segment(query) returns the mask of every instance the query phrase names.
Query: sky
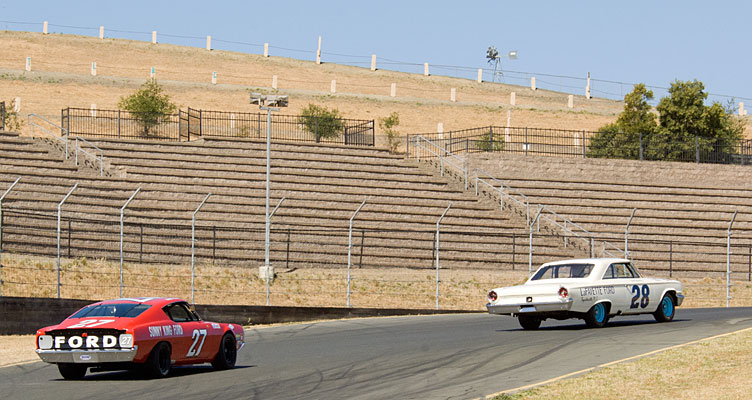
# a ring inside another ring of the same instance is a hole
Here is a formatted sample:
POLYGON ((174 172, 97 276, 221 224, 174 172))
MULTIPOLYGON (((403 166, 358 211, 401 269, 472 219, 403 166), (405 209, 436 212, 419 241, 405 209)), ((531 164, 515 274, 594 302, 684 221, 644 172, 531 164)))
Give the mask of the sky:
MULTIPOLYGON (((206 35, 212 35, 214 48, 255 53, 263 53, 263 43, 269 42, 271 54, 308 60, 314 60, 319 34, 322 38, 322 61, 370 66, 370 54, 376 54, 378 67, 422 74, 424 61, 431 65, 431 73, 475 79, 478 68, 490 69, 485 57, 488 46, 494 46, 503 54, 516 49, 517 60, 500 59, 504 74, 498 79, 508 83, 527 85, 534 74, 540 87, 584 95, 585 78, 589 72, 593 79, 593 96, 619 98, 631 90, 631 84, 641 82, 654 87, 657 97, 665 95, 665 89, 674 80, 701 80, 710 94, 731 96, 752 105, 752 80, 746 78, 746 64, 752 60, 752 53, 746 47, 752 40, 752 30, 745 29, 752 14, 752 2, 736 1, 713 2, 692 0, 642 1, 475 1, 471 2, 406 0, 352 1, 141 1, 18 1, 0 0, 0 30, 42 31, 42 21, 49 20, 50 32, 98 35, 98 27, 103 24, 106 36, 149 41, 151 30, 157 30, 159 42, 205 47, 206 35)), ((728 101, 727 97, 710 96, 711 100, 728 101)), ((483 78, 490 81, 494 77, 487 73, 483 78)))

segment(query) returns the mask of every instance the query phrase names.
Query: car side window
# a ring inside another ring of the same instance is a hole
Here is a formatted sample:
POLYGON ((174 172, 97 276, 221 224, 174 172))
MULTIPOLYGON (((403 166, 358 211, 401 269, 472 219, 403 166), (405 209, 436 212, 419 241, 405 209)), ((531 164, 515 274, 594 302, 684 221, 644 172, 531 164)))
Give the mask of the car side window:
POLYGON ((630 263, 631 264, 626 264, 627 269, 628 269, 634 278, 639 278, 640 276, 635 267, 630 263))
POLYGON ((610 265, 605 272, 602 279, 612 279, 629 278, 633 278, 637 276, 633 268, 629 264, 619 263, 615 263, 610 265))
POLYGON ((175 322, 189 322, 193 320, 192 316, 188 309, 182 304, 174 304, 165 309, 166 314, 175 322))
POLYGON ((617 277, 615 273, 615 271, 614 264, 611 264, 606 270, 602 278, 603 279, 613 279, 617 277))

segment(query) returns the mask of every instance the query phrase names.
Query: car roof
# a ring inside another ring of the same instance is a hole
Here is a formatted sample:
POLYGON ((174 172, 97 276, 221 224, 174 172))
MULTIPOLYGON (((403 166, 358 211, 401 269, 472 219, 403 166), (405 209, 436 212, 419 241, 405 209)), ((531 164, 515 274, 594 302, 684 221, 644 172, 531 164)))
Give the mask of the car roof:
POLYGON ((630 260, 622 258, 584 258, 580 259, 572 259, 562 260, 551 262, 546 263, 542 265, 571 264, 571 263, 594 264, 599 265, 604 264, 608 264, 620 262, 630 262, 630 260))
POLYGON ((91 305, 110 304, 135 303, 147 304, 160 307, 173 303, 186 302, 185 300, 178 298, 156 297, 136 297, 132 298, 121 298, 102 301, 93 304, 91 305))

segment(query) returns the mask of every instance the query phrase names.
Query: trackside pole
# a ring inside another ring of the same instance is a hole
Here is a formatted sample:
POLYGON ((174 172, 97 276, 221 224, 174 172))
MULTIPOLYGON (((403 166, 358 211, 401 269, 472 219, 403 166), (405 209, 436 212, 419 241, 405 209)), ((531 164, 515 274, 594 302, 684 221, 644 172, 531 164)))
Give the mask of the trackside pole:
POLYGON ((2 250, 3 252, 2 240, 3 236, 2 231, 3 226, 2 225, 3 221, 2 212, 2 202, 8 194, 20 180, 22 177, 18 177, 9 187, 0 198, 0 297, 2 297, 2 250))
MULTIPOLYGON (((267 240, 266 253, 265 276, 266 284, 266 305, 270 307, 270 280, 274 277, 269 263, 269 243, 270 233, 271 219, 286 197, 282 197, 275 208, 268 215, 266 222, 266 236, 267 240)), ((267 199, 267 205, 268 203, 268 197, 267 199)))
POLYGON ((120 297, 123 297, 124 290, 123 267, 123 243, 124 229, 123 225, 124 221, 124 211, 125 209, 133 199, 140 191, 142 187, 138 187, 136 191, 133 193, 120 210, 120 297))
POLYGON ((540 207, 536 215, 529 225, 529 274, 533 273, 532 272, 532 267, 533 239, 533 227, 536 223, 540 216, 542 211, 542 207, 541 209, 540 207))
POLYGON ((730 284, 731 286, 730 279, 730 239, 732 234, 731 232, 732 226, 734 222, 738 212, 738 210, 736 210, 730 222, 727 232, 727 260, 726 283, 726 308, 730 307, 730 298, 731 300, 730 291, 730 284))
POLYGON ((440 278, 439 273, 440 267, 439 258, 440 236, 440 223, 451 207, 453 203, 451 201, 448 206, 437 221, 436 228, 436 241, 435 245, 436 249, 436 310, 439 310, 439 300, 440 294, 439 290, 440 278))
POLYGON ((349 222, 348 245, 348 256, 347 279, 347 292, 346 305, 349 309, 351 306, 351 302, 350 298, 351 294, 351 261, 352 239, 352 235, 353 221, 356 216, 361 209, 366 203, 366 198, 363 201, 353 214, 349 222))
POLYGON ((61 297, 61 273, 60 250, 61 223, 61 216, 62 206, 68 198, 77 187, 79 183, 76 183, 64 197, 58 205, 57 222, 57 298, 60 299, 61 297))
POLYGON ((636 208, 634 208, 629 219, 625 229, 625 237, 624 258, 629 259, 628 243, 629 229, 631 223, 636 211, 636 208))
POLYGON ((191 254, 191 303, 193 304, 195 301, 194 294, 195 266, 195 223, 196 215, 208 199, 212 194, 209 192, 193 213, 192 216, 192 231, 191 254))

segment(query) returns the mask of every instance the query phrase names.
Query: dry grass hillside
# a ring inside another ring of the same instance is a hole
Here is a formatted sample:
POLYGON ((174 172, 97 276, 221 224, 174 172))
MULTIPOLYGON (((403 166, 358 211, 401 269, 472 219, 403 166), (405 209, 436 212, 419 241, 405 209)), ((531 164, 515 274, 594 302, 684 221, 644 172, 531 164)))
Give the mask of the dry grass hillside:
POLYGON ((178 105, 213 110, 252 111, 257 109, 248 103, 248 89, 272 90, 272 75, 278 75, 278 91, 290 95, 290 106, 284 113, 296 114, 310 102, 338 109, 349 118, 376 119, 397 111, 400 115, 402 133, 433 132, 441 121, 445 131, 493 124, 506 126, 507 110, 511 108, 511 125, 584 130, 593 130, 606 123, 613 121, 622 108, 622 102, 576 96, 573 110, 567 107, 567 94, 518 86, 438 76, 428 76, 331 64, 320 64, 292 59, 240 53, 118 39, 103 39, 81 36, 0 31, 0 98, 6 101, 21 96, 22 114, 34 113, 56 117, 64 107, 89 107, 95 103, 99 109, 114 109, 120 97, 132 92, 147 79, 152 65, 156 68, 157 78, 178 105), (32 72, 24 71, 26 57, 31 57, 32 72), (516 106, 510 106, 510 92, 516 92, 516 106), (97 77, 90 74, 92 61, 97 63, 97 77), (216 70, 218 78, 217 85, 211 84, 211 75, 216 70), (390 97, 390 85, 396 83, 396 97, 390 97), (456 102, 450 102, 451 88, 456 88, 456 102), (336 94, 330 92, 331 80, 336 80, 336 94))

